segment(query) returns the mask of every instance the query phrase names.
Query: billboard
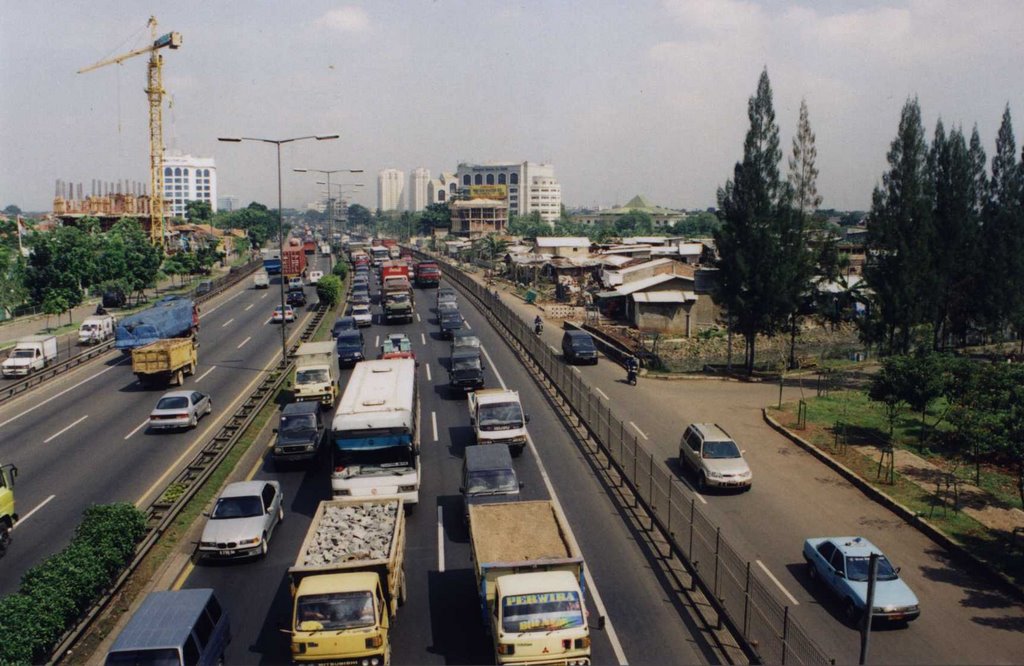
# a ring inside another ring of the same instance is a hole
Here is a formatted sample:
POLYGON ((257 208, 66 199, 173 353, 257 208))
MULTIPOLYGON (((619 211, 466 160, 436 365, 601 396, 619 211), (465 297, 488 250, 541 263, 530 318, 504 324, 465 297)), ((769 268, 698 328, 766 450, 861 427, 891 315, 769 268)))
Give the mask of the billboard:
POLYGON ((507 201, 508 196, 507 185, 473 185, 469 187, 469 198, 474 199, 478 198, 507 201))

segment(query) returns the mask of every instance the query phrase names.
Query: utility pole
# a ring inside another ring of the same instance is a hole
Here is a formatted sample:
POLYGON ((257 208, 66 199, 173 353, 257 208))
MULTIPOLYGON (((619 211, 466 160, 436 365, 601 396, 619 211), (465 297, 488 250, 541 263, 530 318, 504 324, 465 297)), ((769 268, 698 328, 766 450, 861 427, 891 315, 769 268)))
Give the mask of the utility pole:
POLYGON ((866 606, 862 620, 859 664, 864 665, 867 661, 873 613, 875 591, 877 578, 878 554, 874 552, 870 554, 866 606))

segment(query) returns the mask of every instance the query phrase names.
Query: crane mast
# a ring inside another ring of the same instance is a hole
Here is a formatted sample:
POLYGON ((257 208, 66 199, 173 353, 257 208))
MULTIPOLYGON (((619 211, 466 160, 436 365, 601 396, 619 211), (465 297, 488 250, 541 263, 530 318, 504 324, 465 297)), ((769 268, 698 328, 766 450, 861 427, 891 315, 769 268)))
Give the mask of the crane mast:
POLYGON ((146 53, 150 54, 147 70, 147 86, 145 90, 149 104, 150 164, 150 233, 152 242, 160 247, 164 245, 164 185, 163 162, 162 105, 163 96, 165 92, 162 85, 162 55, 158 54, 159 49, 166 47, 173 49, 179 48, 182 42, 181 34, 177 32, 167 33, 161 36, 157 36, 157 20, 151 15, 148 24, 151 30, 152 44, 99 62, 80 70, 81 74, 109 64, 119 64, 129 58, 146 53))

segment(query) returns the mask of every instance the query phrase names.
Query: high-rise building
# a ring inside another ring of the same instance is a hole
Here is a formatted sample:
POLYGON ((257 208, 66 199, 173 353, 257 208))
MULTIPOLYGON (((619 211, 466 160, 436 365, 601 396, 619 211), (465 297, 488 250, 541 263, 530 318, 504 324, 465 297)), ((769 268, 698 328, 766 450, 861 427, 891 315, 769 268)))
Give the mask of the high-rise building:
POLYGON ((164 160, 164 198, 167 203, 165 210, 169 216, 185 217, 187 202, 196 200, 208 202, 213 212, 218 210, 216 165, 213 158, 196 157, 176 152, 165 151, 164 160))
POLYGON ((238 196, 232 195, 225 195, 217 197, 217 206, 216 210, 221 211, 229 211, 227 212, 238 210, 241 208, 241 200, 238 196))
POLYGON ((430 180, 430 170, 422 167, 413 170, 411 177, 409 203, 408 210, 415 212, 423 210, 430 201, 428 199, 428 184, 430 180))
POLYGON ((491 185, 505 185, 507 189, 509 214, 522 216, 537 211, 542 219, 550 223, 557 221, 561 210, 561 188, 555 177, 553 165, 544 163, 521 162, 523 163, 502 163, 480 164, 459 163, 456 175, 462 193, 468 193, 470 186, 491 185))
POLYGON ((401 210, 403 203, 405 175, 400 169, 386 168, 378 172, 378 208, 382 211, 388 211, 401 210))

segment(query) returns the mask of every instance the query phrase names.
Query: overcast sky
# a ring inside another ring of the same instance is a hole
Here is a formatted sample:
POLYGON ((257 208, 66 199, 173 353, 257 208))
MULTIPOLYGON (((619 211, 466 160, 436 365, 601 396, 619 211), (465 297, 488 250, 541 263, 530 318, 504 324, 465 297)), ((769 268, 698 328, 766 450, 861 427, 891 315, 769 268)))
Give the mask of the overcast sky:
POLYGON ((177 51, 164 50, 165 146, 217 160, 220 194, 276 205, 276 172, 272 145, 218 143, 217 136, 285 137, 339 133, 340 140, 295 144, 282 150, 285 206, 301 206, 324 195, 313 174, 292 174, 292 168, 365 168, 366 174, 332 179, 366 184, 354 200, 374 208, 378 169, 454 171, 459 162, 529 161, 553 163, 567 207, 621 204, 640 193, 659 205, 690 209, 715 205, 715 193, 742 155, 747 106, 762 68, 768 68, 786 158, 803 97, 817 138, 820 192, 826 208, 865 209, 882 174, 901 108, 908 97, 919 97, 929 137, 938 118, 969 133, 975 123, 990 157, 1002 111, 1008 103, 1024 140, 1024 4, 1021 0, 739 1, 735 0, 458 2, 448 0, 387 2, 119 1, 60 2, 0 0, 0 207, 13 203, 26 210, 50 210, 56 178, 90 185, 91 179, 149 181, 145 56, 80 75, 78 68, 150 43, 146 20, 154 12, 161 32, 181 31, 184 45, 177 51))

